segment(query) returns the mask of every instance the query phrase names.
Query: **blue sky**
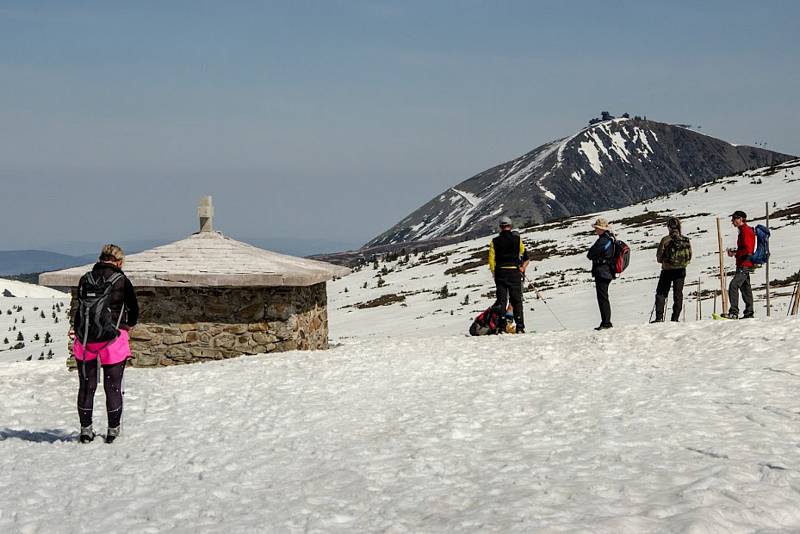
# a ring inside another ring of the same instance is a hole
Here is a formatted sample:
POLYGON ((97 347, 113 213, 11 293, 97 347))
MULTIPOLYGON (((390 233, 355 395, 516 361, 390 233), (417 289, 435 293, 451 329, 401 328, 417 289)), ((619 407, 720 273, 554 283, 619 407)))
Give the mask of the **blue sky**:
POLYGON ((654 120, 701 125, 705 133, 740 143, 766 142, 768 148, 800 155, 800 76, 799 1, 709 2, 411 1, 228 2, 0 1, 0 224, 0 249, 44 247, 63 242, 179 238, 196 229, 195 205, 201 195, 214 195, 218 227, 233 237, 323 239, 356 245, 380 233, 439 192, 476 173, 578 129, 600 112, 643 114, 654 120))

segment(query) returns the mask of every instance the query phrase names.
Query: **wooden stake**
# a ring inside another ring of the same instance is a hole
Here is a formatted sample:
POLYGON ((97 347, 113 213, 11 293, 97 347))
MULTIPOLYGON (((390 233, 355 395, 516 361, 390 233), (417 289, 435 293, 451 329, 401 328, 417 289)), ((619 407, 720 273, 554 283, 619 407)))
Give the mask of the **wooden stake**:
POLYGON ((701 281, 700 277, 698 277, 698 320, 702 320, 702 294, 701 281))
POLYGON ((800 304, 800 281, 795 286, 794 294, 793 299, 794 299, 791 308, 791 315, 795 317, 798 313, 798 304, 800 304))
POLYGON ((726 290, 726 278, 724 264, 724 256, 723 241, 720 220, 717 216, 716 221, 718 236, 719 258, 720 284, 721 290, 722 310, 722 314, 727 314, 728 310, 728 300, 726 290))
MULTIPOLYGON (((765 286, 766 288, 766 314, 769 318, 771 315, 770 290, 769 265, 769 259, 768 257, 765 264, 766 282, 765 286)), ((765 225, 769 231, 769 202, 765 202, 766 216, 765 225)))

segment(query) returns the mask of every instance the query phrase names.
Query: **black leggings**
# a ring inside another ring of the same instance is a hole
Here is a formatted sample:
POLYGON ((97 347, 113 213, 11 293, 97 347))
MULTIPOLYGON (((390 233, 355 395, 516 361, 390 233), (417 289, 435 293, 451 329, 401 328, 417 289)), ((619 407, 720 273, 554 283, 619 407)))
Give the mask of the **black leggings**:
MULTIPOLYGON (((93 403, 97 385, 98 376, 99 358, 92 361, 85 362, 78 360, 79 386, 77 405, 81 426, 84 427, 92 425, 93 403)), ((126 362, 124 361, 113 365, 103 365, 103 375, 108 421, 108 427, 112 428, 120 426, 123 404, 122 383, 123 375, 126 362)))

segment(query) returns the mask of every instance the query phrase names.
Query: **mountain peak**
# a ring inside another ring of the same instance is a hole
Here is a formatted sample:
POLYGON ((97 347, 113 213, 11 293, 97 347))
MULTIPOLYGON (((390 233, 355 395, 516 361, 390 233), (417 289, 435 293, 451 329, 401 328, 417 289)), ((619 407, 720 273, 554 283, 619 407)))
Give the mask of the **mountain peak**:
POLYGON ((517 158, 486 170, 446 190, 366 245, 373 246, 460 236, 473 237, 493 232, 500 214, 510 216, 517 226, 527 226, 563 217, 620 207, 696 185, 726 175, 783 162, 794 157, 759 148, 734 145, 687 128, 643 119, 622 117, 596 120, 572 135, 546 143, 517 158))

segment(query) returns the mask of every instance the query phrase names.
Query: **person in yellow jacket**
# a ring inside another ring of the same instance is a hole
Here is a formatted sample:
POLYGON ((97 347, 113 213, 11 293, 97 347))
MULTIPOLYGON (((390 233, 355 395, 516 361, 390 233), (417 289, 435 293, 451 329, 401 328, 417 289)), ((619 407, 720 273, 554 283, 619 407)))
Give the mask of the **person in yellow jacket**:
POLYGON ((510 218, 504 216, 499 220, 500 233, 491 240, 489 247, 489 268, 493 274, 496 286, 496 300, 494 306, 498 313, 505 316, 507 305, 509 301, 513 309, 513 314, 517 333, 525 333, 522 297, 522 279, 529 262, 529 258, 522 240, 517 232, 512 232, 512 223, 510 218))

